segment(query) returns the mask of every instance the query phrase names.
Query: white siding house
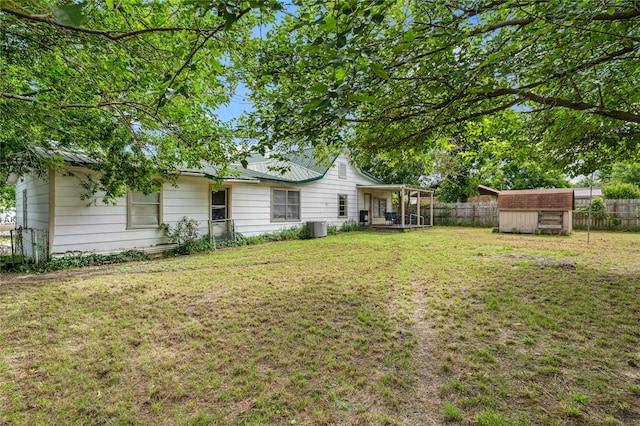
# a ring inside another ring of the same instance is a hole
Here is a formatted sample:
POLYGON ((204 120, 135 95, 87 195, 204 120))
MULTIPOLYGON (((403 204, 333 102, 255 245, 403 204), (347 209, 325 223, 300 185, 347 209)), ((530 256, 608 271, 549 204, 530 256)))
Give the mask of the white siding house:
POLYGON ((24 177, 16 187, 16 226, 27 228, 48 229, 50 221, 49 215, 50 195, 50 185, 46 178, 42 178, 33 175, 29 175, 24 177))
MULTIPOLYGON (((264 157, 253 157, 247 169, 240 170, 240 176, 226 179, 219 186, 211 168, 204 167, 200 170, 185 170, 175 184, 164 184, 158 194, 129 193, 112 204, 102 203, 102 193, 95 194, 95 198, 82 200, 82 179, 93 172, 81 166, 66 166, 64 171, 51 171, 47 180, 24 175, 16 184, 17 197, 18 226, 49 230, 49 251, 51 255, 79 252, 111 253, 131 249, 161 251, 171 247, 159 228, 162 223, 173 225, 185 216, 199 221, 201 235, 209 233, 209 224, 216 219, 231 219, 235 225, 235 231, 246 236, 256 235, 301 226, 308 221, 323 221, 338 226, 349 220, 359 222, 359 210, 372 210, 373 199, 391 209, 391 191, 368 191, 359 187, 382 183, 377 179, 368 175, 354 166, 346 155, 340 154, 329 166, 318 166, 311 160, 298 158, 293 160, 291 170, 283 174, 271 171, 268 166, 274 162, 264 157)), ((372 217, 368 224, 383 223, 385 217, 372 217)))

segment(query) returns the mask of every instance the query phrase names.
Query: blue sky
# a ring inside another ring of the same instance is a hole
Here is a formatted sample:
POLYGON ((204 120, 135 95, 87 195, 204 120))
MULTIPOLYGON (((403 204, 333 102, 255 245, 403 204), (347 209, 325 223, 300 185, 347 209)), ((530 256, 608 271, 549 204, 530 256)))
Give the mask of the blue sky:
MULTIPOLYGON (((252 103, 248 98, 248 89, 241 81, 238 85, 230 103, 228 106, 221 106, 217 109, 213 111, 221 121, 228 122, 241 116, 244 111, 253 111, 252 103)), ((257 26, 253 30, 251 35, 255 38, 264 38, 272 28, 283 19, 285 13, 281 11, 275 13, 275 23, 267 22, 257 26)), ((287 14, 294 13, 298 8, 294 5, 290 3, 283 3, 287 14)))
POLYGON ((242 82, 238 84, 238 85, 229 105, 227 106, 221 106, 217 109, 213 111, 221 121, 228 122, 239 117, 243 112, 253 110, 252 103, 248 98, 248 90, 242 82))

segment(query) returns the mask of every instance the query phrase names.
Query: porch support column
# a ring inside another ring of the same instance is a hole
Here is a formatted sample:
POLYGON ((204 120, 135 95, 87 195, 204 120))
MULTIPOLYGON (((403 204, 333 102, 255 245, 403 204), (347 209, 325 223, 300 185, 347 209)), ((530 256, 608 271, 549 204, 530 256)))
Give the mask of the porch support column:
POLYGON ((401 189, 400 197, 401 207, 401 215, 402 228, 406 227, 405 226, 405 215, 404 196, 405 192, 404 189, 404 185, 401 189))
POLYGON ((418 226, 422 225, 420 223, 421 208, 420 197, 421 191, 419 188, 417 191, 417 214, 416 221, 418 226))
POLYGON ((433 216, 433 212, 434 196, 434 192, 432 189, 430 196, 430 226, 434 227, 433 216))

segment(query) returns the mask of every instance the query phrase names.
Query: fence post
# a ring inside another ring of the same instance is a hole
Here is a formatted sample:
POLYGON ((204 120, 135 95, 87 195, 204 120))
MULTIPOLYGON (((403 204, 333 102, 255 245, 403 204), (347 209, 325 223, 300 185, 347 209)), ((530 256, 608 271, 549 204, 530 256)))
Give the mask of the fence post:
MULTIPOLYGON (((14 234, 15 228, 14 230, 10 230, 11 245, 12 261, 12 265, 15 265, 15 255, 14 238, 14 234)), ((16 242, 17 240, 17 235, 16 237, 16 242)))
POLYGON ((24 243, 24 229, 26 228, 21 228, 19 237, 18 237, 20 241, 21 259, 21 263, 25 263, 24 243))
POLYGON ((34 257, 34 261, 36 266, 39 266, 39 255, 37 232, 34 231, 36 230, 32 230, 31 234, 31 238, 32 244, 31 246, 34 257))

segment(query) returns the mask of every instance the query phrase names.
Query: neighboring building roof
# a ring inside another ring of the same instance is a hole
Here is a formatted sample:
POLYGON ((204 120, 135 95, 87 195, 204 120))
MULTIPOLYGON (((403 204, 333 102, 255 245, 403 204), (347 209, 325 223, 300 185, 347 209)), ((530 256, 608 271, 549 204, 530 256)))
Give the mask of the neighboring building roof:
POLYGON ((498 197, 498 210, 505 210, 534 211, 544 210, 551 211, 565 211, 574 209, 574 192, 573 188, 563 188, 560 189, 513 190, 501 191, 498 197))
POLYGON ((601 197, 603 196, 602 192, 600 188, 574 188, 574 194, 576 199, 588 199, 592 197, 601 197))
POLYGON ((497 196, 500 194, 500 191, 496 189, 486 186, 482 185, 478 185, 478 190, 480 195, 484 195, 497 196))
MULTIPOLYGON (((219 167, 205 162, 201 163, 200 167, 194 168, 184 166, 177 169, 182 173, 201 174, 211 179, 234 180, 245 180, 259 182, 267 182, 298 185, 322 179, 339 156, 325 162, 320 162, 313 157, 313 150, 309 149, 301 153, 288 153, 284 155, 270 156, 265 156, 258 154, 253 154, 247 158, 247 168, 243 167, 241 163, 234 163, 229 166, 229 172, 222 176, 219 167)), ((85 166, 98 163, 96 159, 83 152, 61 148, 57 148, 49 152, 39 149, 39 155, 60 155, 67 163, 77 166, 85 166)), ((383 184, 381 180, 359 169, 362 175, 378 183, 383 184)))

